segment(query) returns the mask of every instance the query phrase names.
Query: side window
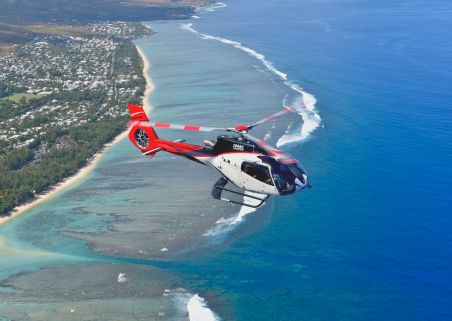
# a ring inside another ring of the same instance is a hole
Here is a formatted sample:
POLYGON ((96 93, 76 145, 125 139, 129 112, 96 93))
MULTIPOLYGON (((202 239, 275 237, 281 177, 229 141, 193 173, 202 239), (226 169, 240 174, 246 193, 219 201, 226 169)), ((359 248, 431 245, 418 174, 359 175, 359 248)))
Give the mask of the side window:
POLYGON ((256 179, 269 185, 273 185, 273 182, 269 171, 267 167, 265 166, 247 162, 243 162, 241 166, 241 170, 248 175, 256 179))

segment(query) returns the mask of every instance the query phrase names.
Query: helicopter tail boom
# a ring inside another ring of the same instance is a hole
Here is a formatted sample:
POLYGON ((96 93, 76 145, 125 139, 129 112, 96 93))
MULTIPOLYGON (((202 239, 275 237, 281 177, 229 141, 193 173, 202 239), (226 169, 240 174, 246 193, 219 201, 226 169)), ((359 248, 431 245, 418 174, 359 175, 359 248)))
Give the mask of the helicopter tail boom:
POLYGON ((131 117, 130 123, 132 126, 129 132, 129 138, 134 145, 139 148, 143 155, 150 157, 153 157, 158 152, 162 150, 179 156, 183 156, 195 160, 197 156, 205 156, 204 147, 200 146, 183 143, 183 140, 169 141, 160 139, 154 129, 142 107, 137 105, 129 104, 128 106, 131 117))

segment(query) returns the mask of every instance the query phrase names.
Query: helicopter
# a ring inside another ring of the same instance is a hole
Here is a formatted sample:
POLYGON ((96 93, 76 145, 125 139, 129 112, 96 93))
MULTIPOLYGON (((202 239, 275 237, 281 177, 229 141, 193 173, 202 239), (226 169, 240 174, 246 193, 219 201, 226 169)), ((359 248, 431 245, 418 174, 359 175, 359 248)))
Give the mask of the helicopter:
POLYGON ((301 164, 293 157, 271 146, 264 141, 249 135, 249 130, 261 124, 290 112, 295 112, 292 108, 286 106, 281 110, 262 119, 250 125, 238 125, 234 127, 212 127, 174 124, 159 122, 151 122, 142 107, 134 104, 128 104, 131 119, 128 124, 132 126, 128 135, 131 142, 146 156, 151 158, 155 156, 157 152, 165 151, 211 167, 218 171, 221 175, 220 179, 213 185, 211 196, 215 199, 249 207, 257 208, 265 204, 270 196, 289 195, 310 187, 307 173, 301 164), (228 133, 218 136, 216 141, 205 140, 203 146, 188 144, 182 139, 171 141, 159 139, 154 128, 204 132, 222 131, 228 133), (224 197, 223 192, 243 196, 243 202, 224 197), (224 188, 229 182, 245 192, 224 188), (255 201, 245 202, 247 198, 255 201))

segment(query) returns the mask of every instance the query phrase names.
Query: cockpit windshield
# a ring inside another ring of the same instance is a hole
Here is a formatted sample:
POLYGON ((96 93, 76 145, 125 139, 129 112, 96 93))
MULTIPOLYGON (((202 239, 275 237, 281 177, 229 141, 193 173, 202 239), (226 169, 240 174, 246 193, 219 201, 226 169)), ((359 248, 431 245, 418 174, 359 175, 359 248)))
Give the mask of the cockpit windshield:
POLYGON ((273 182, 269 169, 265 166, 253 163, 247 162, 243 162, 241 168, 243 172, 252 177, 266 184, 270 185, 274 185, 273 182))
POLYGON ((295 163, 291 164, 288 164, 286 165, 287 167, 292 173, 297 178, 304 184, 306 183, 304 175, 306 175, 306 171, 303 168, 303 167, 295 163))
POLYGON ((295 191, 295 177, 292 173, 285 165, 275 162, 272 166, 272 175, 274 179, 276 187, 277 187, 280 192, 280 193, 285 194, 291 193, 295 191))
POLYGON ((260 159, 271 166, 271 170, 272 176, 276 186, 281 194, 289 194, 295 192, 296 186, 295 179, 298 178, 304 185, 305 181, 304 176, 306 173, 302 167, 296 163, 288 164, 283 164, 277 161, 273 158, 268 156, 259 156, 260 159))

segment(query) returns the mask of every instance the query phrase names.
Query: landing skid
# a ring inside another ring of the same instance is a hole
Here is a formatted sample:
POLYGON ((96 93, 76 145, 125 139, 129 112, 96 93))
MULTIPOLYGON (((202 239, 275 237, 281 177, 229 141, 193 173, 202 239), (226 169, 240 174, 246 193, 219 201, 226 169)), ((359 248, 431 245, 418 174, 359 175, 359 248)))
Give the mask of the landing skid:
POLYGON ((256 197, 252 195, 242 193, 228 189, 224 188, 224 187, 228 182, 227 178, 221 177, 215 184, 212 190, 211 195, 214 199, 230 202, 230 203, 249 207, 254 208, 258 208, 264 204, 268 199, 270 196, 268 195, 263 198, 256 197), (258 204, 254 205, 225 198, 222 197, 222 192, 225 191, 238 195, 254 199, 260 201, 258 204))

